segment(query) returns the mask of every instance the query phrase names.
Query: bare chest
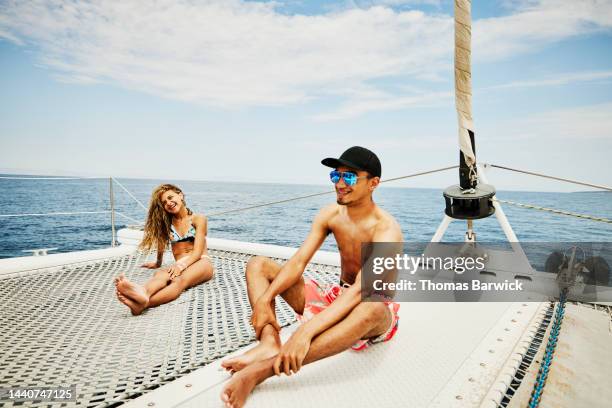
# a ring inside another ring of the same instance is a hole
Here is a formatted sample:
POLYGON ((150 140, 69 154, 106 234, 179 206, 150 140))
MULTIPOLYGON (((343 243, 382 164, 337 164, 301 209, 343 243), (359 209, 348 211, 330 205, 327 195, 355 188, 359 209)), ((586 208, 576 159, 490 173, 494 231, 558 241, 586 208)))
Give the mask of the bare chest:
POLYGON ((345 283, 353 284, 357 274, 361 268, 361 249, 362 243, 371 242, 374 234, 374 226, 363 225, 347 222, 339 222, 339 220, 332 225, 332 231, 337 243, 341 259, 341 278, 345 283))

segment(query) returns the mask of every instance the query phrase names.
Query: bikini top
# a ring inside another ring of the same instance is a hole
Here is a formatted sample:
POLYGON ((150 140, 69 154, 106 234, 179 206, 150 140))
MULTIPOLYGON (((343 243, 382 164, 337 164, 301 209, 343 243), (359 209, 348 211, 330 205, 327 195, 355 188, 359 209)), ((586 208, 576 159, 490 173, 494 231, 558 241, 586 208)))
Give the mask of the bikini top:
POLYGON ((191 224, 189 229, 184 236, 181 236, 177 231, 174 226, 174 225, 171 224, 171 232, 170 243, 172 244, 180 242, 195 241, 196 230, 192 223, 191 224))

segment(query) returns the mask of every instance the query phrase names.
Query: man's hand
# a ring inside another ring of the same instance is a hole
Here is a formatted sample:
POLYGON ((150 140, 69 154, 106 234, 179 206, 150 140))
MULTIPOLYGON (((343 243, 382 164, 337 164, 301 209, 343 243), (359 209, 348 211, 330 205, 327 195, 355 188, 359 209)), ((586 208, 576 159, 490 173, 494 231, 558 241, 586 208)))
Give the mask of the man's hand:
POLYGON ((141 265, 141 267, 151 269, 155 269, 159 268, 160 264, 159 266, 158 263, 154 261, 150 261, 152 262, 148 262, 141 265))
POLYGON ((309 350, 311 344, 312 338, 302 330, 298 329, 283 346, 276 359, 273 366, 275 375, 280 375, 282 371, 287 375, 291 375, 292 372, 296 373, 301 369, 303 361, 309 350))
POLYGON ((251 324, 254 329, 256 334, 256 338, 259 339, 261 335, 262 330, 266 325, 271 324, 277 332, 280 331, 280 326, 277 321, 273 310, 270 302, 262 301, 258 301, 254 304, 251 320, 251 324))

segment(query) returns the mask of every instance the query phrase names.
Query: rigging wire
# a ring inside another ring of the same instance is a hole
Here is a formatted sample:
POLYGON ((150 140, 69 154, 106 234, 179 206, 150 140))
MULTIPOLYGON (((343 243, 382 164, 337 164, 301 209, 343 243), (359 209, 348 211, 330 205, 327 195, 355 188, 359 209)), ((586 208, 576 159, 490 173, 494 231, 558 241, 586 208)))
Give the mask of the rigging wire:
POLYGON ((108 179, 108 177, 25 177, 19 176, 21 177, 9 176, 0 176, 0 179, 17 180, 81 180, 108 179))
MULTIPOLYGON (((561 215, 571 216, 577 218, 607 223, 612 223, 612 220, 603 217, 599 217, 562 210, 494 198, 498 202, 523 208, 543 211, 561 215)), ((209 218, 285 203, 334 193, 334 190, 327 191, 293 197, 285 199, 226 210, 208 214, 209 218)), ((591 187, 608 191, 612 191, 611 187, 589 183, 553 176, 511 168, 504 166, 492 164, 485 164, 485 167, 489 166, 497 168, 575 184, 591 187)), ((1 218, 34 216, 57 215, 68 215, 91 214, 107 213, 111 211, 88 211, 86 212, 68 212, 46 213, 20 214, 10 214, 0 215, 1 218)), ((457 168, 457 164, 456 165, 415 173, 407 175, 383 180, 380 184, 394 181, 411 178, 444 171, 457 168)), ((0 179, 48 180, 100 179, 103 178, 91 177, 12 177, 0 176, 0 179)), ((147 207, 137 198, 121 183, 116 178, 111 179, 128 194, 143 210, 148 211, 147 207)), ((143 222, 115 210, 118 215, 138 224, 142 224, 143 222)))
POLYGON ((97 214, 110 213, 109 209, 102 211, 89 211, 67 212, 63 212, 41 213, 36 213, 14 214, 0 214, 1 218, 24 217, 39 216, 45 216, 68 215, 72 215, 93 214, 97 214))
MULTIPOLYGON (((221 215, 249 210, 252 209, 268 206, 295 201, 304 199, 333 193, 336 190, 330 190, 323 192, 315 193, 276 201, 259 204, 246 207, 232 209, 209 214, 208 215, 209 218, 221 215)), ((383 183, 405 179, 452 169, 459 167, 455 165, 423 172, 414 173, 407 175, 384 180, 380 182, 383 183)))
POLYGON ((598 217, 592 216, 585 214, 575 213, 568 211, 551 208, 543 207, 538 206, 529 204, 525 204, 512 201, 493 198, 495 201, 506 204, 528 209, 533 209, 563 215, 584 219, 612 224, 612 220, 602 217, 598 217))
POLYGON ((118 185, 133 199, 139 204, 141 208, 142 208, 146 211, 148 211, 147 207, 139 200, 125 187, 116 179, 111 177, 112 180, 118 185))
POLYGON ((553 176, 543 174, 524 170, 516 169, 504 166, 492 164, 485 164, 485 167, 488 166, 501 169, 535 176, 545 178, 561 181, 573 184, 581 185, 595 188, 608 191, 612 191, 612 187, 603 185, 599 185, 580 181, 564 178, 553 176))

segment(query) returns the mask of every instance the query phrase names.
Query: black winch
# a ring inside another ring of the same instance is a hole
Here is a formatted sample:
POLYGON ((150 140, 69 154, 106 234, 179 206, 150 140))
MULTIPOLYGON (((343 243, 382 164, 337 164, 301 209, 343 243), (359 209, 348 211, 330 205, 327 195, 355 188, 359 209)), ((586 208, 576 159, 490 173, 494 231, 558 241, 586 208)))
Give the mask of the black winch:
MULTIPOLYGON (((468 166, 465 160, 464 154, 460 150, 460 161, 459 172, 460 184, 448 187, 443 193, 446 205, 445 214, 454 219, 471 220, 485 218, 495 213, 493 198, 496 192, 495 188, 491 185, 485 184, 478 184, 476 165, 468 166)), ((472 147, 475 154, 475 148, 474 133, 468 130, 472 147)))
POLYGON ((445 213, 450 217, 456 219, 478 219, 485 218, 495 213, 495 209, 492 202, 492 200, 496 192, 493 186, 485 184, 479 184, 477 187, 469 190, 461 190, 459 185, 449 186, 443 193, 446 204, 445 213))

